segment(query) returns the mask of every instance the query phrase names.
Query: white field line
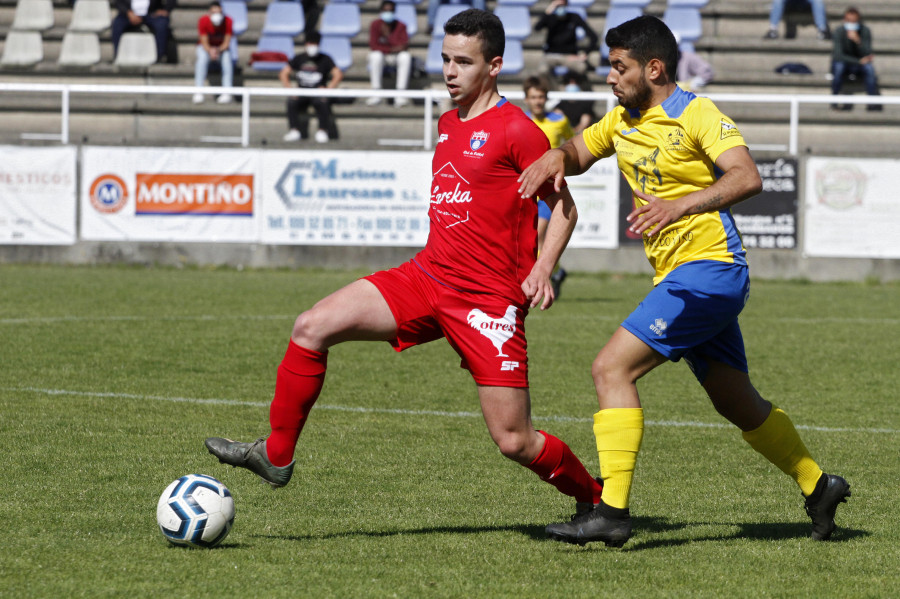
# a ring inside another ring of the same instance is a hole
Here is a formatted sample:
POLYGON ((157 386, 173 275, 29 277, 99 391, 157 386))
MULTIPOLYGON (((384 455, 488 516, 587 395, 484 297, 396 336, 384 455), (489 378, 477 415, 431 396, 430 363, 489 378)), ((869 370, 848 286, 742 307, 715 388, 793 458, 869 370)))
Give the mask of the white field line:
MULTIPOLYGON (((77 396, 107 399, 133 399, 145 401, 160 401, 206 405, 244 406, 265 408, 269 406, 269 402, 211 398, 194 398, 171 396, 162 396, 109 392, 91 392, 57 389, 50 389, 31 387, 0 387, 4 391, 36 393, 42 395, 60 395, 77 396)), ((347 412, 373 414, 386 414, 408 416, 430 416, 448 418, 482 418, 482 414, 478 412, 460 411, 456 412, 428 410, 415 410, 396 408, 376 408, 333 405, 319 402, 314 409, 347 412)), ((795 425, 799 429, 820 432, 833 433, 898 434, 900 429, 880 428, 825 427, 806 425, 795 425)), ((662 421, 646 420, 644 426, 699 428, 732 428, 732 425, 725 423, 708 423, 693 421, 662 421)), ((536 421, 593 423, 593 418, 552 415, 536 415, 532 416, 536 421)))

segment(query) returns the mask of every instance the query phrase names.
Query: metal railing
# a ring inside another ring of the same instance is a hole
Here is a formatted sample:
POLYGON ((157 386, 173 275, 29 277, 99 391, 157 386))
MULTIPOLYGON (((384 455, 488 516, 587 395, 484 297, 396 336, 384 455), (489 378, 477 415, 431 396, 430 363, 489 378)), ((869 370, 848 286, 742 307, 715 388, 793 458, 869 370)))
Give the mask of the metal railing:
MULTIPOLYGON (((277 97, 300 96, 346 98, 379 97, 384 99, 398 97, 424 101, 422 147, 430 150, 433 144, 434 104, 447 101, 447 91, 442 89, 430 89, 422 90, 318 89, 251 87, 224 88, 220 87, 70 84, 16 83, 0 83, 0 92, 21 92, 39 94, 59 94, 61 98, 61 126, 59 134, 36 134, 29 137, 69 144, 70 138, 71 96, 76 95, 171 95, 190 96, 196 93, 211 94, 228 93, 241 98, 241 116, 240 135, 226 139, 247 148, 250 144, 251 114, 251 99, 255 97, 277 97)), ((800 108, 802 104, 865 104, 900 105, 900 96, 836 96, 820 94, 732 94, 702 94, 717 103, 745 103, 779 105, 789 104, 789 137, 785 148, 790 155, 797 155, 799 144, 800 108)), ((610 92, 551 92, 551 98, 604 101, 609 111, 616 105, 618 99, 610 92)), ((513 100, 520 100, 525 97, 523 91, 502 89, 502 95, 513 100)))

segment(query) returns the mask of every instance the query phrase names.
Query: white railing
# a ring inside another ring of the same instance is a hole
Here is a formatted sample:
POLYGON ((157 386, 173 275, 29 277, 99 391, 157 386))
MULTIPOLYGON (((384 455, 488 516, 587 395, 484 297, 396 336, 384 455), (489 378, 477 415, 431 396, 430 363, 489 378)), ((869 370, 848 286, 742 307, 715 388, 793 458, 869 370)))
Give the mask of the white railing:
MULTIPOLYGON (((0 83, 0 92, 22 92, 40 94, 59 94, 61 98, 61 126, 59 134, 31 134, 30 138, 69 143, 70 100, 73 95, 172 95, 191 96, 196 93, 213 94, 229 93, 241 98, 241 119, 240 136, 218 139, 241 144, 244 148, 249 146, 251 121, 250 109, 252 97, 278 97, 297 96, 353 98, 366 97, 392 98, 400 96, 410 99, 424 100, 422 148, 431 149, 433 142, 434 104, 447 100, 447 91, 442 89, 406 90, 335 89, 331 90, 267 87, 241 87, 237 88, 178 86, 65 84, 0 83)), ((799 146, 800 106, 804 104, 900 104, 900 96, 837 96, 818 94, 703 94, 718 103, 789 104, 789 141, 784 147, 790 155, 797 155, 799 146)), ((588 99, 605 102, 610 111, 618 101, 611 92, 551 92, 551 97, 557 99, 588 99)), ((524 96, 523 91, 501 89, 503 96, 520 101, 524 96)))

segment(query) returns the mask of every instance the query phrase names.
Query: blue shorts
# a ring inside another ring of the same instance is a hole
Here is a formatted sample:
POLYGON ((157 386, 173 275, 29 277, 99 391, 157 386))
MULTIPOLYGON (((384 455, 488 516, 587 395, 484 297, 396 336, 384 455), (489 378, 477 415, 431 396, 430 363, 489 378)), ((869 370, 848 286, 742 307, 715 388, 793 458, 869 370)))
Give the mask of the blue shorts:
POLYGON ((548 205, 542 200, 538 200, 538 219, 550 220, 552 212, 548 205))
POLYGON ((707 260, 684 263, 668 274, 624 321, 622 326, 671 361, 677 361, 683 356, 699 382, 703 382, 709 370, 709 361, 718 361, 747 374, 748 369, 742 336, 737 319, 749 296, 749 271, 748 266, 707 260))

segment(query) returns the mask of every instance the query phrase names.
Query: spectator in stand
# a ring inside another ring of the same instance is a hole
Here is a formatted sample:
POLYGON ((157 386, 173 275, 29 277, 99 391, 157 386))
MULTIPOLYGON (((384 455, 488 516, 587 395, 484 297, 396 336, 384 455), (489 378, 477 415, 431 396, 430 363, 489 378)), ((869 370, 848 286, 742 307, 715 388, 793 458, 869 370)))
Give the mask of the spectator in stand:
MULTIPOLYGON (((863 23, 859 10, 850 6, 845 11, 843 17, 843 23, 835 29, 833 39, 832 66, 833 71, 832 88, 832 95, 840 94, 845 78, 850 75, 863 78, 867 94, 872 95, 880 95, 877 77, 873 65, 872 35, 870 29, 863 23)), ((842 105, 832 105, 832 109, 845 110, 851 110, 853 105, 846 104, 842 105)), ((868 104, 866 110, 879 111, 884 108, 879 104, 868 104)))
POLYGON ((176 5, 176 0, 115 0, 118 13, 111 23, 111 38, 114 50, 114 56, 117 52, 119 41, 123 33, 127 31, 138 31, 142 25, 146 25, 155 36, 157 48, 157 62, 165 62, 166 46, 170 33, 170 14, 176 5))
POLYGON ((590 51, 598 48, 599 39, 596 33, 579 14, 568 11, 568 0, 552 0, 534 27, 535 32, 546 28, 546 39, 539 71, 544 76, 552 75, 554 67, 563 66, 572 71, 583 74, 587 72, 589 65, 588 60, 590 51), (586 48, 579 48, 578 30, 580 27, 588 41, 586 48))
MULTIPOLYGON (((222 80, 222 87, 230 88, 233 84, 234 58, 231 54, 230 48, 233 32, 233 24, 232 19, 223 13, 219 0, 213 0, 210 5, 208 13, 200 17, 198 21, 198 34, 199 40, 196 49, 195 76, 195 87, 202 87, 208 74, 209 62, 218 62, 221 68, 222 80)), ((217 102, 221 104, 231 103, 234 98, 229 92, 219 96, 217 102)), ((203 93, 196 93, 193 97, 193 103, 198 104, 204 101, 203 93)))
MULTIPOLYGON (((596 121, 598 117, 594 112, 594 100, 585 100, 567 99, 560 102, 557 107, 567 116, 575 134, 579 134, 596 121)), ((591 85, 586 75, 571 71, 567 71, 561 79, 563 86, 563 91, 574 92, 591 91, 591 85)))
POLYGON ((711 65, 694 51, 693 44, 682 44, 678 33, 673 34, 679 47, 677 70, 677 85, 687 91, 698 91, 710 83, 714 77, 715 73, 711 65))
POLYGON ((485 10, 486 6, 486 0, 428 0, 427 17, 427 23, 428 25, 427 32, 430 36, 433 31, 438 9, 441 4, 459 4, 482 10, 485 10))
MULTIPOLYGON (((396 68, 396 89, 401 90, 407 89, 409 81, 412 62, 412 56, 408 50, 409 38, 406 25, 401 21, 396 19, 396 3, 392 0, 384 0, 381 5, 379 18, 372 22, 370 27, 368 67, 372 89, 382 89, 382 77, 385 64, 396 68)), ((397 97, 394 102, 396 107, 406 106, 409 102, 408 98, 397 97)), ((370 97, 366 103, 371 106, 381 103, 381 97, 370 97)))
MULTIPOLYGON (((291 79, 295 78, 300 88, 313 89, 322 88, 335 89, 343 79, 343 74, 330 56, 319 52, 319 43, 322 37, 316 30, 306 35, 305 52, 295 56, 279 73, 279 79, 284 87, 292 87, 291 79)), ((338 132, 332 111, 330 98, 324 97, 299 96, 287 98, 287 116, 290 128, 283 141, 295 141, 309 138, 309 124, 308 107, 313 106, 318 120, 318 130, 315 135, 316 142, 321 143, 338 139, 338 132)))
POLYGON ((764 35, 764 39, 776 39, 779 37, 778 30, 779 24, 782 19, 786 8, 796 9, 810 9, 812 13, 814 23, 818 31, 817 38, 821 40, 826 40, 831 39, 831 33, 828 27, 825 0, 773 0, 771 7, 769 19, 770 23, 768 32, 764 35))
POLYGON ((304 12, 304 39, 308 38, 313 33, 318 32, 318 23, 321 11, 317 0, 301 0, 301 4, 304 12))

